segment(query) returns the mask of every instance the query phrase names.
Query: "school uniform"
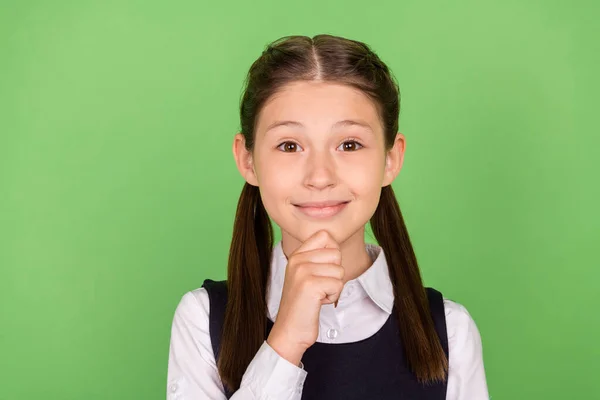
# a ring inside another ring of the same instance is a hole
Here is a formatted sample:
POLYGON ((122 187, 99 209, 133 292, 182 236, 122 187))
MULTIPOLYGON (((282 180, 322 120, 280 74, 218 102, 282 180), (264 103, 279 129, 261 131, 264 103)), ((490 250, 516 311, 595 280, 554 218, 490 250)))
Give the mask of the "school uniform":
MULTIPOLYGON (((256 400, 371 399, 444 400, 489 400, 482 355, 482 348, 479 332, 472 318, 463 306, 445 298, 434 289, 427 289, 431 312, 437 333, 449 360, 448 381, 424 386, 417 382, 405 363, 395 315, 394 296, 385 255, 381 246, 366 243, 366 249, 374 263, 359 278, 346 282, 336 309, 331 305, 322 306, 319 318, 319 331, 317 342, 305 352, 300 366, 294 365, 280 356, 264 341, 243 376, 240 389, 233 394, 225 391, 217 370, 215 354, 219 351, 218 331, 222 323, 227 292, 224 282, 205 281, 204 286, 184 294, 175 312, 172 327, 168 366, 167 399, 256 400)), ((283 287, 287 261, 281 241, 274 245, 270 277, 267 289, 267 325, 269 332, 277 316, 283 287)))

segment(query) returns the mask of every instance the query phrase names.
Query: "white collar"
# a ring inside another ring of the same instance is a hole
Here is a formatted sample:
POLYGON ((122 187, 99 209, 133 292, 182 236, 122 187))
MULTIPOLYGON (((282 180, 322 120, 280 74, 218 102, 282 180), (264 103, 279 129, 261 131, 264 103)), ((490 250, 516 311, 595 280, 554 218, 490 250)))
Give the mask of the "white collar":
MULTIPOLYGON (((358 282, 369 298, 383 310, 389 314, 391 313, 394 302, 393 288, 390 280, 388 267, 385 255, 383 249, 379 246, 374 244, 366 243, 366 249, 374 263, 361 275, 357 278, 346 283, 347 285, 354 281, 358 282)), ((282 247, 282 243, 280 240, 274 247, 272 253, 271 271, 267 293, 267 305, 271 320, 275 320, 278 310, 281 298, 287 263, 287 258, 284 253, 282 247)))

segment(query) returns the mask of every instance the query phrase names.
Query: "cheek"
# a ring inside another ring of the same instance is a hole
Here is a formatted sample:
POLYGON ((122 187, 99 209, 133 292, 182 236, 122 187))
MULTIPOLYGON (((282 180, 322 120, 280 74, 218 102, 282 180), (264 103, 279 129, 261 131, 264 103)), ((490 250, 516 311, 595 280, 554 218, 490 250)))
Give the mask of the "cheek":
POLYGON ((290 190, 297 186, 298 176, 300 169, 297 167, 291 167, 282 163, 273 162, 268 165, 262 165, 258 173, 259 185, 269 191, 272 195, 276 196, 289 195, 289 190, 290 190))
POLYGON ((282 212, 282 208, 286 206, 287 200, 294 191, 297 190, 297 184, 295 185, 294 171, 289 171, 279 163, 276 168, 272 166, 277 163, 266 163, 258 166, 257 173, 261 196, 265 208, 270 216, 278 223, 279 216, 282 212))
POLYGON ((343 170, 344 182, 355 191, 363 196, 367 196, 372 195, 375 189, 380 189, 383 182, 384 167, 371 161, 367 163, 362 163, 358 162, 354 163, 350 163, 341 170, 343 170))

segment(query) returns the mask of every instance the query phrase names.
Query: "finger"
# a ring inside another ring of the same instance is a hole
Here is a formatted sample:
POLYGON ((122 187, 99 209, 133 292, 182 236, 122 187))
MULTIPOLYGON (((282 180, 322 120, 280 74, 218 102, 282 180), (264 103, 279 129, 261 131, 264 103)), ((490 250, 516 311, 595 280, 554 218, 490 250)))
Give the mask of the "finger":
POLYGON ((326 230, 319 230, 311 236, 298 247, 294 253, 304 252, 321 248, 334 248, 339 249, 339 245, 330 233, 326 230))
POLYGON ((321 302, 322 305, 329 304, 333 303, 336 309, 339 301, 339 299, 335 300, 330 300, 328 298, 321 300, 321 302))
POLYGON ((309 273, 313 276, 327 277, 334 278, 339 280, 343 280, 345 269, 341 265, 335 264, 317 263, 319 264, 309 264, 305 265, 309 268, 309 273))
POLYGON ((316 289, 317 295, 323 304, 324 301, 326 305, 337 301, 340 295, 343 288, 343 283, 339 279, 328 277, 316 276, 311 279, 311 283, 316 289))
POLYGON ((294 254, 294 262, 298 265, 305 263, 325 263, 341 265, 341 252, 339 249, 331 248, 320 248, 294 254))

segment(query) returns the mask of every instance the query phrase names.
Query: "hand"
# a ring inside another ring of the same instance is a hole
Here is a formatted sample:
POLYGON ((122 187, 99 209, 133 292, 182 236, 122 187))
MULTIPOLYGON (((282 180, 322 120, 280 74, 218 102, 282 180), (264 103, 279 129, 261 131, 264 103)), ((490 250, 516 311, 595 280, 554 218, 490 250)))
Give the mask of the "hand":
POLYGON ((317 232, 310 237, 288 257, 281 301, 277 317, 273 327, 266 342, 281 356, 295 365, 299 365, 302 356, 307 349, 315 343, 318 336, 320 310, 322 305, 336 303, 343 288, 344 269, 341 265, 341 252, 338 244, 329 232, 322 230, 317 232))

